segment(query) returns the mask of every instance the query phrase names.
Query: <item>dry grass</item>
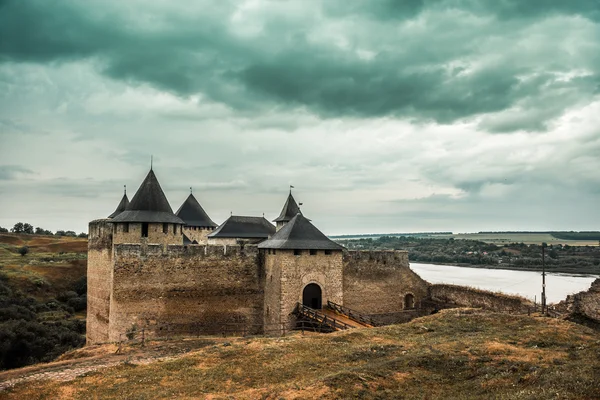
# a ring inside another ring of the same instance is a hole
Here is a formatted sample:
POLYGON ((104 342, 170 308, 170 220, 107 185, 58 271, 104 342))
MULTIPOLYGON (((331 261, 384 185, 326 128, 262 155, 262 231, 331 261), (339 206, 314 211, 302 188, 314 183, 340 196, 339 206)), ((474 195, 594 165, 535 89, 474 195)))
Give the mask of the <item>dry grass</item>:
POLYGON ((127 363, 66 382, 37 382, 20 385, 0 396, 7 399, 40 398, 72 399, 173 398, 241 399, 420 398, 469 399, 473 398, 524 399, 556 398, 573 399, 590 399, 600 397, 600 333, 568 322, 537 317, 518 316, 459 310, 446 310, 435 315, 415 320, 407 324, 371 329, 355 330, 327 335, 293 335, 282 338, 238 338, 228 343, 218 342, 174 360, 136 366, 127 363))

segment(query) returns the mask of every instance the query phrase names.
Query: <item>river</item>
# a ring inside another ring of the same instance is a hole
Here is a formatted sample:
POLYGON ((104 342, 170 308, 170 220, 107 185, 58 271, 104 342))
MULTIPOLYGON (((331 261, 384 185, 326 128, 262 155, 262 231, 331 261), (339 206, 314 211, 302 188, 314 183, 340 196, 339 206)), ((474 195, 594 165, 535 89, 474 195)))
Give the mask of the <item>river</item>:
MULTIPOLYGON (((510 294, 517 294, 532 300, 536 299, 540 303, 542 280, 541 272, 477 268, 472 268, 430 264, 416 263, 411 262, 409 267, 429 283, 442 283, 469 286, 491 291, 498 291, 510 294)), ((591 283, 600 276, 596 275, 578 275, 555 273, 546 273, 546 295, 548 304, 561 301, 568 295, 589 289, 591 283)))

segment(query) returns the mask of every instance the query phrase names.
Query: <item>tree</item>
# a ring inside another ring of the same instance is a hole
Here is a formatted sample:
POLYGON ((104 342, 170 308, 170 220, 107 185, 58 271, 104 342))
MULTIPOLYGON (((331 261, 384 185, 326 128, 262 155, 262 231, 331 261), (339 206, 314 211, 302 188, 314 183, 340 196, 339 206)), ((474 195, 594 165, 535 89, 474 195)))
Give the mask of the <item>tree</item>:
POLYGON ((18 251, 21 256, 24 256, 29 253, 29 248, 26 246, 20 247, 18 251))
POLYGON ((87 238, 88 235, 86 233, 82 232, 77 236, 80 238, 87 238))
POLYGON ((23 232, 27 234, 33 234, 34 232, 34 228, 31 224, 27 223, 24 223, 23 226, 23 232))
POLYGON ((0 233, 7 233, 10 231, 6 228, 0 227, 0 233))
POLYGON ((23 233, 24 231, 24 224, 21 222, 17 222, 11 230, 11 232, 16 233, 23 233))

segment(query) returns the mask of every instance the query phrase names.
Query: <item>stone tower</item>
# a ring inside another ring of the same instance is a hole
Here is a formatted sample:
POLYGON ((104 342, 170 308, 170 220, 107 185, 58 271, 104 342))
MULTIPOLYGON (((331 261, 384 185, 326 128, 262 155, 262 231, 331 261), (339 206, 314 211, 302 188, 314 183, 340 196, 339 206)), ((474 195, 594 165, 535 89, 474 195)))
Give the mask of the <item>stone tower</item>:
POLYGON ((154 173, 151 169, 130 203, 125 193, 115 212, 108 218, 91 221, 89 225, 88 256, 88 271, 87 276, 88 292, 87 343, 96 343, 119 339, 110 336, 115 314, 120 311, 118 302, 115 298, 114 278, 115 274, 115 261, 114 244, 140 244, 144 247, 150 244, 160 244, 164 250, 168 244, 183 244, 182 226, 184 222, 174 214, 154 173))
POLYGON ((192 244, 207 244, 207 235, 213 231, 218 226, 211 219, 194 196, 192 192, 177 211, 176 215, 184 221, 183 233, 189 240, 192 244))
POLYGON ((126 193, 126 189, 125 188, 124 194, 115 211, 110 215, 107 218, 111 219, 117 216, 121 213, 126 210, 126 209, 129 204, 129 200, 126 193))
POLYGON ((301 213, 300 209, 293 196, 290 188, 290 192, 286 201, 280 214, 273 222, 276 222, 276 229, 279 230, 299 213, 301 213))
MULTIPOLYGON (((306 218, 301 213, 297 214, 269 239, 257 245, 263 251, 265 263, 265 286, 264 315, 265 329, 271 329, 278 325, 292 327, 295 318, 291 315, 297 303, 301 303, 309 307, 319 309, 326 305, 328 300, 343 305, 343 247, 329 239, 306 218)), ((290 194, 287 205, 293 199, 290 194)))
POLYGON ((171 244, 183 244, 183 237, 182 228, 185 222, 175 215, 152 169, 151 169, 138 190, 125 210, 113 218, 113 244, 123 243, 160 244, 166 245, 171 244))

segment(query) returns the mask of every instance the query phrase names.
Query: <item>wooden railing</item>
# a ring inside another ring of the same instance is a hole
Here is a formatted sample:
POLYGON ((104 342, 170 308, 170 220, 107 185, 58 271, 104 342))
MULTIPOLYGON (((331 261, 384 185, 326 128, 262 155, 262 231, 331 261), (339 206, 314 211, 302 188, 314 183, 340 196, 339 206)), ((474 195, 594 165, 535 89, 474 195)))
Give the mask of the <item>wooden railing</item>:
POLYGON ((334 330, 344 330, 349 329, 354 327, 345 323, 322 313, 317 310, 311 308, 304 305, 298 302, 296 306, 295 313, 299 316, 301 316, 320 324, 329 327, 334 330))
POLYGON ((332 310, 340 314, 344 315, 353 320, 360 323, 372 326, 376 326, 376 324, 372 318, 363 315, 356 311, 333 302, 328 300, 327 303, 327 307, 332 310))

